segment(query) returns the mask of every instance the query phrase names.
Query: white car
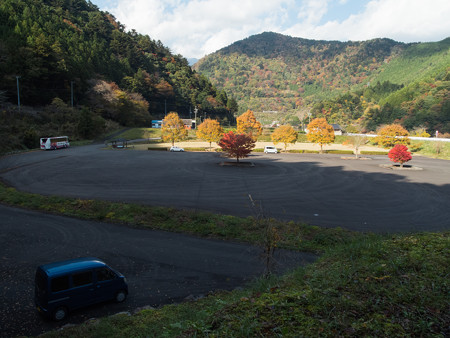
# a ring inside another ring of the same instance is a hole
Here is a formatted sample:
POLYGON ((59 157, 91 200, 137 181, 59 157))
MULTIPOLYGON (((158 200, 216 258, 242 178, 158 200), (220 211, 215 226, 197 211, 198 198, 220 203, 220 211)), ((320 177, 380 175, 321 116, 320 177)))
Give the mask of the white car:
POLYGON ((184 149, 176 146, 172 146, 170 149, 171 152, 184 152, 184 149))
POLYGON ((278 152, 276 147, 272 146, 265 146, 264 151, 264 153, 274 153, 276 154, 278 152))

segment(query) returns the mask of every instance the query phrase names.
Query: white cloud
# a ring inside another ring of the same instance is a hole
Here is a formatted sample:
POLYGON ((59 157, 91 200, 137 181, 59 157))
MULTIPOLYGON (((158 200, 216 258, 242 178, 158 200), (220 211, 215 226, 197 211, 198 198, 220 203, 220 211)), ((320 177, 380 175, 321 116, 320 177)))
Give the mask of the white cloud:
POLYGON ((106 9, 114 14, 119 21, 129 29, 134 29, 142 34, 148 34, 152 39, 160 40, 174 52, 187 57, 200 57, 213 52, 243 38, 266 31, 273 31, 305 38, 331 40, 364 40, 379 37, 387 37, 400 41, 435 41, 447 37, 450 32, 450 2, 446 0, 366 0, 366 5, 360 13, 348 13, 347 18, 341 21, 325 21, 332 6, 348 5, 348 0, 174 0, 117 0, 116 7, 106 9))
POLYGON ((156 0, 119 0, 116 8, 107 9, 122 23, 126 25, 127 29, 134 29, 143 34, 148 34, 152 39, 160 40, 174 51, 188 57, 200 57, 253 34, 268 30, 280 30, 280 24, 286 17, 285 5, 294 4, 295 0, 268 0, 264 1, 258 0, 195 0, 187 1, 174 0, 170 1, 156 0))
POLYGON ((305 0, 301 6, 299 11, 298 18, 302 20, 306 23, 310 25, 315 25, 319 23, 328 10, 328 4, 331 0, 305 0))
POLYGON ((428 1, 416 0, 372 0, 367 3, 364 12, 350 16, 342 22, 330 21, 320 25, 312 25, 307 22, 302 22, 282 31, 286 34, 314 39, 341 40, 363 40, 386 37, 405 42, 426 41, 436 41, 450 36, 450 2, 446 0, 432 0, 428 1))

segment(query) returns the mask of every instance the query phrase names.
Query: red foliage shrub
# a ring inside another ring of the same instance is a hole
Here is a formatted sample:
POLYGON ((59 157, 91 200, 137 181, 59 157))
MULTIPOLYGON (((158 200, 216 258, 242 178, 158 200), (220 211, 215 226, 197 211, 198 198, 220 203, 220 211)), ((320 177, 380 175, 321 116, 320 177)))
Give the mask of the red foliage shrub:
POLYGON ((392 162, 400 163, 402 167, 404 163, 410 161, 412 158, 411 154, 408 150, 407 146, 401 144, 397 144, 389 151, 388 156, 392 162))

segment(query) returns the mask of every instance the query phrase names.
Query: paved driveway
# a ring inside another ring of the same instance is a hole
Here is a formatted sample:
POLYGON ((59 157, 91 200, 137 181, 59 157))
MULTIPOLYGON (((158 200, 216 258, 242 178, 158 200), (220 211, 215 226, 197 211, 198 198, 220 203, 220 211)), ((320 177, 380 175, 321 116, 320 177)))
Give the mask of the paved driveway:
POLYGON ((88 146, 56 151, 41 151, 4 158, 0 164, 0 176, 18 189, 37 193, 130 202, 216 212, 241 216, 252 215, 248 195, 261 202, 267 215, 286 220, 303 221, 322 226, 340 226, 359 231, 390 232, 450 229, 450 161, 416 157, 409 163, 425 170, 419 171, 394 171, 378 166, 390 163, 387 156, 370 156, 370 160, 343 160, 340 155, 294 154, 256 154, 245 160, 255 163, 255 167, 249 168, 225 167, 218 165, 223 160, 218 153, 174 153, 159 151, 103 150, 96 146, 88 146))
MULTIPOLYGON (((157 306, 164 304, 181 301, 190 296, 197 297, 218 289, 230 290, 243 285, 264 272, 264 262, 259 248, 236 243, 200 239, 179 234, 157 231, 141 230, 103 223, 86 221, 50 215, 2 206, 0 204, 0 277, 0 336, 35 335, 68 323, 77 323, 93 317, 97 317, 124 311, 131 311, 146 305, 157 306), (93 256, 102 259, 125 275, 128 281, 130 294, 126 302, 120 304, 108 303, 75 312, 66 320, 60 323, 43 320, 34 308, 33 299, 35 270, 38 265, 57 260, 61 260, 84 256, 93 256)), ((315 255, 284 251, 278 251, 275 268, 280 272, 290 268, 311 262, 315 259, 315 255)))

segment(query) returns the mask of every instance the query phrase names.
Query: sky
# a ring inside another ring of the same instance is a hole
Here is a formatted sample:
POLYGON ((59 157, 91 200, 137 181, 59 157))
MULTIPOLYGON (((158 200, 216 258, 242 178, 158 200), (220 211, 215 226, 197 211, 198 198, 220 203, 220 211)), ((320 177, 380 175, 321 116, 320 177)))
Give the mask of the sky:
POLYGON ((90 0, 99 8, 112 14, 129 30, 134 29, 141 34, 148 35, 155 40, 159 40, 174 53, 189 58, 200 58, 247 37, 267 31, 275 32, 295 37, 319 40, 360 41, 376 38, 389 38, 402 42, 417 42, 440 41, 450 36, 450 1, 446 0, 90 0))

